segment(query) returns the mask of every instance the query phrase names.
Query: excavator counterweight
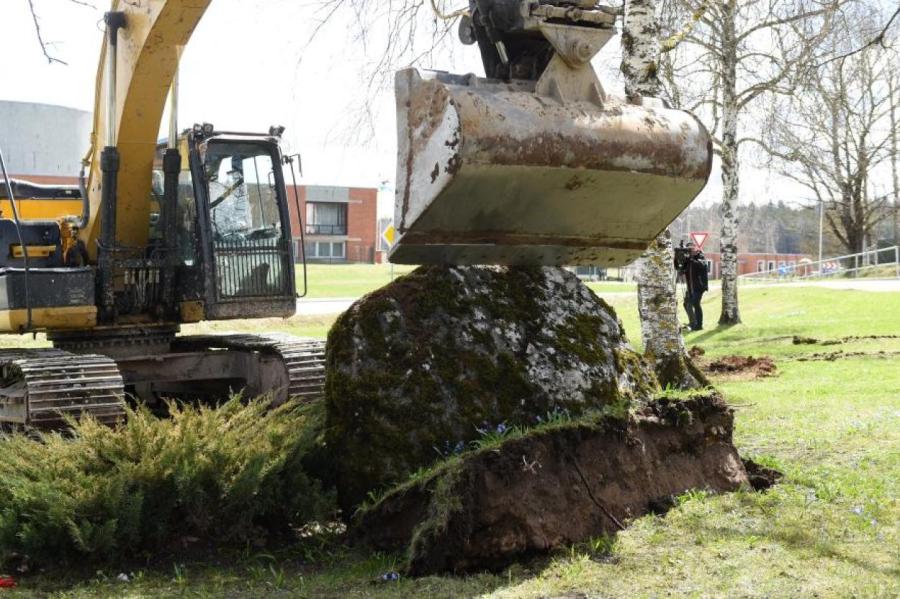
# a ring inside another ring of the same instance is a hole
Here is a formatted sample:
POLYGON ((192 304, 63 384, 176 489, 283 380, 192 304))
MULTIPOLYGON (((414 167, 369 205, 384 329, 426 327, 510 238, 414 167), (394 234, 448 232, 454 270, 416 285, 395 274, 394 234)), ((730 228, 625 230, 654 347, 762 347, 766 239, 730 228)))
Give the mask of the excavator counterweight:
POLYGON ((488 78, 407 69, 396 75, 398 118, 398 179, 394 221, 400 236, 389 258, 395 263, 544 265, 585 264, 616 266, 634 261, 670 222, 680 214, 706 185, 711 169, 711 139, 702 125, 688 112, 670 109, 659 99, 638 97, 626 99, 607 96, 589 62, 613 34, 614 15, 586 3, 485 0, 471 3, 471 16, 462 21, 461 38, 479 43, 488 78))

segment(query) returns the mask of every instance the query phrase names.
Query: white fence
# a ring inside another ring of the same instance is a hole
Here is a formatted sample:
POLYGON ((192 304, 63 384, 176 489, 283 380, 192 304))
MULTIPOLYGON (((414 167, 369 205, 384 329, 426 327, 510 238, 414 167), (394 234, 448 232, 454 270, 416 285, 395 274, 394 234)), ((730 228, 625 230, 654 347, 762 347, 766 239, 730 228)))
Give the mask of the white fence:
POLYGON ((773 282, 845 277, 855 277, 870 270, 893 267, 891 274, 896 278, 900 278, 900 245, 888 248, 868 250, 864 252, 830 258, 826 260, 781 266, 773 270, 747 274, 739 276, 740 281, 748 283, 759 282, 773 282))

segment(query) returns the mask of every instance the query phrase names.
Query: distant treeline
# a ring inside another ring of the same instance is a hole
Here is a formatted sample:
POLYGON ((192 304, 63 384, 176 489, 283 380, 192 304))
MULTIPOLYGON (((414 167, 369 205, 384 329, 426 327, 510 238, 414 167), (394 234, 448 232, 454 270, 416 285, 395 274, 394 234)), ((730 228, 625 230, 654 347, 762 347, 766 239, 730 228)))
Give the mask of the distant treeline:
MULTIPOLYGON (((800 254, 817 255, 819 239, 819 211, 817 206, 807 207, 790 206, 782 202, 759 205, 755 204, 741 204, 736 208, 738 222, 738 252, 800 254)), ((676 246, 682 240, 688 240, 691 232, 707 232, 711 235, 703 248, 708 252, 718 252, 722 221, 717 204, 706 206, 691 206, 670 226, 676 246)), ((898 241, 895 237, 894 219, 890 216, 877 224, 867 245, 872 248, 877 244, 895 245, 898 241)), ((823 240, 823 250, 826 257, 848 253, 825 221, 823 240)))

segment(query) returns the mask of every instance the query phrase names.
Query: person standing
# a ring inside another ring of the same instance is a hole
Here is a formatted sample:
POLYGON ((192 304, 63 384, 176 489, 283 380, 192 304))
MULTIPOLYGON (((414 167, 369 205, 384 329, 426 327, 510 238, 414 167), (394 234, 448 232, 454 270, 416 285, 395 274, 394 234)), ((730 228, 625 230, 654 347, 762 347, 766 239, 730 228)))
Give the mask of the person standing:
POLYGON ((703 320, 702 299, 704 294, 708 289, 708 272, 706 262, 701 250, 692 242, 689 246, 689 256, 680 270, 685 278, 687 289, 684 300, 684 306, 689 318, 689 326, 692 331, 699 331, 703 329, 703 320))

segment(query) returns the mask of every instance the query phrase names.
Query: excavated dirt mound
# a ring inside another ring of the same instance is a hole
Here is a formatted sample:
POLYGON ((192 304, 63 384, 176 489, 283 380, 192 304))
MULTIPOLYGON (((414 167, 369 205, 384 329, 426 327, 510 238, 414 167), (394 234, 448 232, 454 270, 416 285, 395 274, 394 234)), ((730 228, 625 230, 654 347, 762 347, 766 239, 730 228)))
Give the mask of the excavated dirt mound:
POLYGON ((777 367, 774 361, 769 357, 763 356, 759 357, 745 356, 727 356, 715 360, 705 365, 705 370, 711 373, 719 374, 742 375, 747 375, 757 378, 773 376, 777 373, 777 367))
POLYGON ((819 340, 820 339, 798 336, 794 336, 792 341, 794 345, 815 345, 817 344, 825 346, 841 345, 846 343, 850 343, 859 341, 878 340, 892 340, 900 338, 900 335, 887 334, 887 335, 848 336, 843 338, 819 340))
POLYGON ((451 460, 431 474, 398 487, 375 505, 358 513, 350 533, 356 541, 383 550, 407 549, 409 574, 416 575, 501 569, 519 558, 621 530, 630 519, 669 508, 674 496, 695 488, 719 492, 732 491, 749 484, 746 470, 732 443, 733 413, 717 395, 712 394, 681 401, 660 399, 628 418, 608 418, 547 426, 501 444, 451 460))
POLYGON ((782 473, 774 469, 763 466, 750 459, 743 460, 750 484, 755 491, 766 491, 779 482, 783 477, 782 473))
POLYGON ((698 346, 692 346, 688 352, 689 357, 693 360, 696 360, 703 357, 706 352, 702 347, 698 346))
POLYGON ((819 361, 827 361, 831 362, 843 359, 863 357, 884 358, 890 358, 900 356, 900 351, 889 351, 883 350, 867 352, 863 351, 855 352, 847 352, 840 350, 835 352, 815 353, 798 357, 794 360, 798 362, 819 361))

